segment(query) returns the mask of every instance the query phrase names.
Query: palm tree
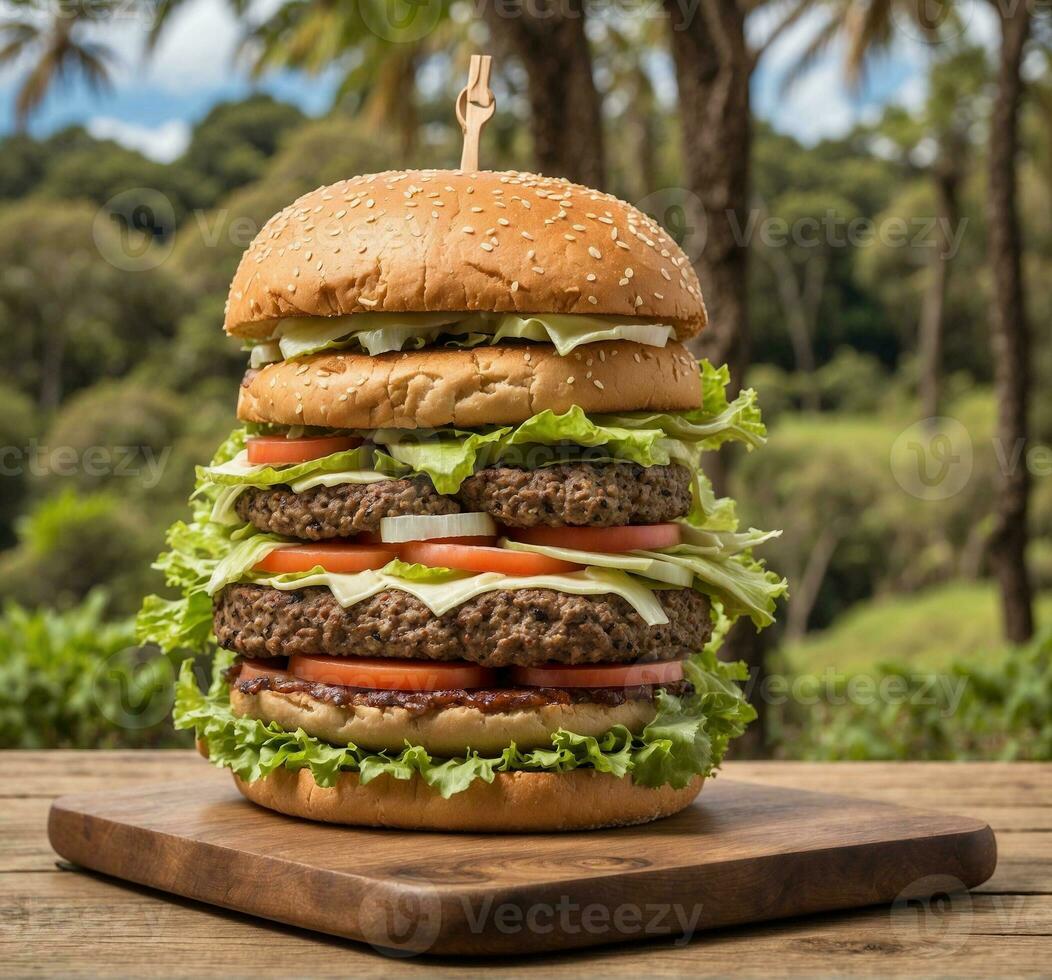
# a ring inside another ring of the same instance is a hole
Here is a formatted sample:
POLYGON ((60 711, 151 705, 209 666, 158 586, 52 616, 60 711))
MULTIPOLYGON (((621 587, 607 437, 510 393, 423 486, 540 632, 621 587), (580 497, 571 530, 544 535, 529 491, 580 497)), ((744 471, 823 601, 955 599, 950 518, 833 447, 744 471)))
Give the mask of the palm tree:
MULTIPOLYGON (((1000 590, 1004 633, 1009 642, 1024 643, 1034 634, 1033 591, 1026 562, 1030 475, 1017 450, 1028 445, 1031 342, 1026 310, 1020 225, 1017 203, 1017 159, 1019 148, 1019 115, 1023 92, 1022 61, 1036 15, 1032 5, 1021 1, 989 0, 1001 27, 995 95, 988 136, 987 179, 988 260, 992 275, 989 320, 998 409, 997 436, 1002 462, 993 529, 988 545, 1000 590)), ((869 55, 892 42, 897 17, 911 17, 916 27, 937 41, 944 23, 927 21, 928 4, 908 0, 817 0, 829 14, 803 57, 804 65, 840 36, 847 42, 846 72, 851 80, 857 79, 869 55)), ((815 0, 798 0, 799 6, 816 6, 815 0)), ((955 8, 947 7, 947 16, 956 17, 955 8)))
POLYGON ((0 64, 7 64, 25 57, 32 57, 32 67, 18 89, 15 102, 16 125, 21 131, 56 83, 65 83, 79 73, 94 90, 110 87, 109 65, 116 60, 114 53, 108 46, 83 38, 85 27, 100 20, 104 11, 101 5, 76 6, 70 9, 60 8, 45 21, 31 15, 32 9, 29 4, 21 3, 17 6, 26 11, 26 15, 7 17, 0 25, 0 64))

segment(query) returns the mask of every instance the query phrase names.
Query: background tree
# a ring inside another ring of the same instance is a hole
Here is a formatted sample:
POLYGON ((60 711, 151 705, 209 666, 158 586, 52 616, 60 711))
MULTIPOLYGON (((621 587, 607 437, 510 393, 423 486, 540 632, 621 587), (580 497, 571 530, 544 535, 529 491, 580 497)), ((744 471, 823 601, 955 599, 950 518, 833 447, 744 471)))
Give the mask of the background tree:
POLYGON ((31 0, 14 0, 0 24, 0 64, 12 63, 24 57, 31 59, 31 66, 20 86, 15 99, 16 121, 19 128, 24 128, 33 112, 38 108, 54 85, 79 75, 94 89, 107 88, 110 83, 110 67, 115 60, 115 54, 108 46, 84 38, 84 28, 103 19, 112 11, 108 2, 59 7, 42 22, 34 15, 40 8, 31 0))
POLYGON ((484 16, 499 51, 520 61, 526 74, 534 157, 538 171, 600 188, 605 186, 604 139, 600 96, 594 81, 583 0, 483 0, 484 16))
POLYGON ((1002 613, 1006 637, 1013 642, 1024 642, 1033 635, 1034 625, 1032 588, 1027 563, 1030 476, 1024 453, 1028 450, 1031 340, 1023 277, 1021 234, 1017 200, 1017 159, 1019 151, 1019 117, 1023 95, 1022 60, 1032 26, 1030 4, 1022 3, 1009 5, 992 4, 1000 20, 1000 45, 997 69, 997 84, 989 132, 987 214, 989 259, 993 285, 990 301, 990 337, 995 369, 998 415, 996 437, 1005 458, 997 497, 995 525, 990 539, 991 554, 1001 591, 1002 613))

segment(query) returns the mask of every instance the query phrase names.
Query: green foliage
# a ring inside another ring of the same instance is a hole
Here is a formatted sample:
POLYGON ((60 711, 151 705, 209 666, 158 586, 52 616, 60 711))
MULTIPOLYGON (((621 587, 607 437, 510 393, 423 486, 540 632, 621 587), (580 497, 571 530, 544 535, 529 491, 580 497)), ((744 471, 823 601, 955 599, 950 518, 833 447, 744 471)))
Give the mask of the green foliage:
POLYGON ((772 711, 772 742, 777 753, 795 758, 822 760, 864 759, 871 760, 966 759, 1052 760, 1052 631, 1046 631, 1027 646, 1006 651, 1002 657, 953 661, 946 670, 935 673, 909 661, 882 662, 863 674, 810 677, 790 675, 790 690, 821 692, 814 705, 790 701, 772 711))
POLYGON ((206 176, 221 193, 260 178, 269 158, 277 149, 284 134, 302 124, 304 117, 300 110, 264 94, 256 94, 242 101, 223 103, 214 107, 194 129, 190 144, 181 162, 195 172, 206 176))
POLYGON ((106 583, 113 597, 113 606, 120 611, 131 611, 151 581, 157 581, 147 569, 159 537, 141 510, 115 494, 104 492, 80 495, 70 487, 41 501, 18 527, 19 544, 0 555, 0 593, 28 605, 46 605, 61 608, 76 603, 101 583, 106 583))
POLYGON ((38 422, 32 402, 20 392, 0 383, 0 454, 0 506, 0 547, 11 545, 14 536, 13 527, 14 519, 19 512, 27 480, 27 463, 32 440, 37 434, 38 422))
POLYGON ((131 381, 115 382, 104 381, 69 398, 56 415, 46 437, 48 448, 70 447, 79 461, 73 473, 48 477, 51 483, 73 484, 80 489, 91 489, 106 485, 119 487, 126 492, 134 481, 136 491, 156 485, 167 457, 183 427, 184 405, 175 395, 160 388, 141 385, 131 381))
POLYGON ((96 209, 86 204, 29 202, 9 206, 0 213, 0 339, 5 355, 0 371, 0 379, 36 398, 45 410, 53 409, 66 394, 108 375, 126 372, 148 347, 170 335, 186 300, 178 282, 162 267, 130 272, 122 261, 129 253, 129 244, 109 222, 96 222, 96 209))
MULTIPOLYGON (((870 670, 874 664, 898 658, 924 670, 948 670, 954 662, 1001 666, 1009 654, 1000 641, 1000 608, 996 589, 992 582, 955 580, 908 595, 886 595, 848 610, 828 629, 812 632, 800 642, 786 646, 783 652, 787 668, 795 672, 837 670, 848 672, 870 670)), ((1036 613, 1038 623, 1052 625, 1052 592, 1038 595, 1036 613)))
POLYGON ((8 600, 0 614, 0 748, 57 748, 157 747, 187 744, 187 740, 172 731, 169 717, 175 677, 171 661, 153 651, 135 647, 131 621, 108 619, 106 595, 95 591, 82 603, 62 613, 51 610, 30 611, 8 600))

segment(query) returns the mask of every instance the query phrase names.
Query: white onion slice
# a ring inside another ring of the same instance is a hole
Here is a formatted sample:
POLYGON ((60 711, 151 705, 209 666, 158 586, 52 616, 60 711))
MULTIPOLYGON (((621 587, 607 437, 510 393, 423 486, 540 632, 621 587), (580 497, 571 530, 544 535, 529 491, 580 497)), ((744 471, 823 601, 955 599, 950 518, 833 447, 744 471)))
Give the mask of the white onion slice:
POLYGON ((385 543, 396 543, 454 537, 494 537, 497 532, 496 524, 488 514, 476 512, 445 515, 422 516, 411 515, 382 518, 380 526, 381 541, 385 543))

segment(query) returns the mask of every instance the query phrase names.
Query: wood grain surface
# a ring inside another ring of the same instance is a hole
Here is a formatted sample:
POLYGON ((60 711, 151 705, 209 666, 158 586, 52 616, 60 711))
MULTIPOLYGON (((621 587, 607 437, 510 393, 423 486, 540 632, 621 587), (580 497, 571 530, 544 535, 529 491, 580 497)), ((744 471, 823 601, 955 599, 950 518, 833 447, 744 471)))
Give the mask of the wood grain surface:
POLYGON ((429 956, 392 959, 367 947, 205 906, 95 875, 57 870, 44 830, 50 800, 58 794, 193 777, 225 786, 226 775, 205 770, 191 753, 0 753, 3 834, 0 838, 0 963, 7 975, 243 975, 390 976, 392 972, 459 975, 498 966, 502 974, 672 976, 735 972, 744 975, 840 973, 879 975, 920 972, 972 976, 1047 972, 1052 943, 1052 766, 1015 764, 857 764, 731 763, 722 778, 822 790, 967 814, 992 823, 999 837, 999 862, 994 877, 971 894, 959 893, 933 903, 915 902, 714 931, 686 945, 673 938, 530 957, 459 960, 429 956))

